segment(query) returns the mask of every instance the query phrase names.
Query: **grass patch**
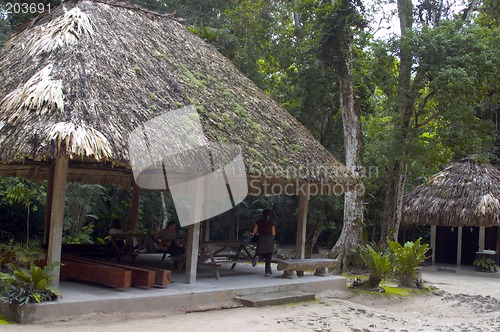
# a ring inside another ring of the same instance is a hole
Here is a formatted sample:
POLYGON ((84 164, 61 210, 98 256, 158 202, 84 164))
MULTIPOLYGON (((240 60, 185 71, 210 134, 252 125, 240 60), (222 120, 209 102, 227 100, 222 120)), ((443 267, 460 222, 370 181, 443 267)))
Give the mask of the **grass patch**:
POLYGON ((0 316, 0 325, 4 325, 11 324, 7 319, 6 317, 0 316))
POLYGON ((354 279, 359 278, 364 279, 368 279, 368 276, 364 274, 343 274, 343 277, 346 277, 348 279, 354 279))
POLYGON ((396 287, 398 286, 381 285, 381 286, 385 291, 385 293, 381 293, 387 296, 393 296, 393 295, 405 297, 409 296, 413 294, 413 292, 411 289, 396 287))
MULTIPOLYGON (((400 287, 396 285, 392 284, 384 284, 380 283, 380 288, 384 289, 385 292, 380 292, 374 289, 368 289, 360 287, 348 288, 358 294, 372 294, 387 297, 406 297, 430 293, 432 290, 428 288, 418 289, 420 288, 410 288, 400 287)), ((357 276, 352 278, 353 280, 356 278, 367 279, 367 276, 357 276)), ((345 277, 349 278, 348 276, 345 277)))
POLYGON ((381 285, 380 288, 384 288, 385 292, 379 292, 375 290, 359 288, 350 289, 359 294, 370 294, 388 297, 396 296, 401 297, 406 297, 417 294, 415 291, 410 289, 397 287, 395 286, 381 285))

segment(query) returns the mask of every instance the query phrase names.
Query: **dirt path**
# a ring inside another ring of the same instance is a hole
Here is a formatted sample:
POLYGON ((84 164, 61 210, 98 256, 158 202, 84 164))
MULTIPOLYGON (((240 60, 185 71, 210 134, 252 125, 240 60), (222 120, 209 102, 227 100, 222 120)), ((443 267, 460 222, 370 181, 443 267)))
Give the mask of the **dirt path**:
POLYGON ((69 331, 73 332, 96 331, 110 332, 171 330, 182 331, 294 331, 358 331, 362 332, 395 331, 500 331, 500 279, 474 275, 465 275, 443 272, 425 272, 423 277, 429 285, 439 288, 438 294, 430 294, 406 297, 394 296, 383 296, 376 294, 358 294, 349 290, 338 292, 324 292, 317 295, 317 301, 304 303, 258 308, 244 308, 188 313, 167 313, 162 317, 143 316, 135 317, 129 314, 115 315, 90 315, 73 320, 42 325, 2 325, 0 331, 69 331))

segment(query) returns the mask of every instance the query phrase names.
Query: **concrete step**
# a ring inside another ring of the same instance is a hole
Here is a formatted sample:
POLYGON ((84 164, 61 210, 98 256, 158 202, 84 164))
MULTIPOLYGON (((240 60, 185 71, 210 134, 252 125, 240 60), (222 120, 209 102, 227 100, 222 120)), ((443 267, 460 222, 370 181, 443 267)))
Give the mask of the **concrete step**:
POLYGON ((300 302, 314 300, 315 298, 315 293, 311 293, 302 291, 282 291, 284 292, 279 292, 259 294, 240 296, 236 297, 235 299, 246 306, 257 307, 265 306, 270 305, 274 305, 300 302))

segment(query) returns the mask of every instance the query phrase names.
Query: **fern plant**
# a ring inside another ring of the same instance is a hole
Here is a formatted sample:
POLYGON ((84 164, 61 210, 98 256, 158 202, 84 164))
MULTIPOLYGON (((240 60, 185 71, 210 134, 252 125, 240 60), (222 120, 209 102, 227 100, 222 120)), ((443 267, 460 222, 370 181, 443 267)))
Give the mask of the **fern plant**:
POLYGON ((359 249, 360 255, 362 259, 365 263, 367 268, 370 273, 369 278, 366 285, 370 288, 374 288, 379 287, 381 281, 391 274, 392 270, 391 257, 390 253, 386 251, 382 252, 378 252, 372 248, 368 243, 364 246, 360 246, 359 249))
POLYGON ((16 248, 16 246, 13 239, 12 239, 8 242, 4 243, 0 243, 0 268, 2 268, 8 264, 14 262, 15 258, 16 248))
POLYGON ((408 241, 402 246, 399 242, 388 240, 388 243, 393 253, 394 265, 394 276, 402 287, 415 287, 415 282, 417 275, 417 267, 427 258, 426 253, 428 249, 428 244, 420 244, 421 238, 420 238, 414 242, 408 241))
POLYGON ((0 243, 0 259, 1 267, 7 266, 12 263, 14 263, 18 266, 24 266, 28 267, 31 263, 45 258, 45 252, 42 247, 40 241, 36 240, 31 240, 27 243, 15 243, 12 239, 6 243, 0 243))

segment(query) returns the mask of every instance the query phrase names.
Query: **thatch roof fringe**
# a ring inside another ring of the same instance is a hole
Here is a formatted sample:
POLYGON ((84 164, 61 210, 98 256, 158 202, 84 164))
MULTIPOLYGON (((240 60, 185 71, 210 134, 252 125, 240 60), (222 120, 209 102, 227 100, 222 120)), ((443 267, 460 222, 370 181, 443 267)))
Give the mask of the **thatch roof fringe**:
POLYGON ((422 224, 444 226, 500 226, 500 171, 491 165, 481 164, 474 158, 466 158, 450 166, 433 176, 424 184, 418 187, 411 193, 405 196, 403 207, 403 224, 422 224))
POLYGON ((62 80, 52 80, 50 76, 52 69, 51 63, 37 73, 24 84, 5 96, 0 103, 0 109, 3 109, 0 119, 12 124, 14 124, 18 118, 26 117, 31 111, 32 115, 41 115, 48 112, 53 111, 59 114, 63 114, 64 108, 62 80))
POLYGON ((107 160, 111 155, 111 147, 109 142, 103 134, 92 128, 87 127, 84 125, 76 126, 72 123, 65 122, 61 122, 54 125, 49 129, 48 134, 49 140, 54 140, 57 144, 57 148, 60 153, 68 153, 72 156, 92 156, 97 160, 107 160), (66 151, 61 150, 62 143, 64 143, 66 151))
POLYGON ((54 50, 65 45, 70 45, 75 44, 84 36, 92 37, 94 34, 94 28, 88 15, 80 10, 80 8, 75 7, 68 11, 63 3, 64 16, 62 15, 49 22, 46 26, 39 27, 43 33, 38 36, 32 33, 32 37, 28 42, 26 47, 29 51, 30 56, 39 55, 43 53, 49 53, 54 50))
POLYGON ((490 213, 500 206, 500 204, 499 199, 494 197, 490 194, 486 194, 480 198, 479 202, 476 207, 474 213, 478 215, 485 215, 489 213, 490 213))

